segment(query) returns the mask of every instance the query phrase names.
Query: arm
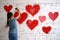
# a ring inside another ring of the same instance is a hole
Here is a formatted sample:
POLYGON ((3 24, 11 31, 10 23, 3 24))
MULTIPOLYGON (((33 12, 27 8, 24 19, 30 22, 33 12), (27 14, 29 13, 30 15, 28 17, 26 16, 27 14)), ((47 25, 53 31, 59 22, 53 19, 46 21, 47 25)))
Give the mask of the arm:
POLYGON ((17 20, 20 16, 20 12, 16 18, 17 20))
POLYGON ((8 28, 10 26, 6 25, 5 28, 8 28))
POLYGON ((18 8, 15 8, 15 12, 19 13, 17 14, 19 15, 15 18, 18 19, 20 16, 20 12, 18 8))

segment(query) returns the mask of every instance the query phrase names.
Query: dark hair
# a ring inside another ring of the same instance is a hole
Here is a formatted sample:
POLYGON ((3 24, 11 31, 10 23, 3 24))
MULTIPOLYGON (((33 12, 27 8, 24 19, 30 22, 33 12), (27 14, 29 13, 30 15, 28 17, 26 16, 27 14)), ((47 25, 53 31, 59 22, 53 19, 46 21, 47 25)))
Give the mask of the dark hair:
POLYGON ((7 27, 9 23, 9 20, 13 14, 12 12, 8 12, 7 15, 7 27))
POLYGON ((16 6, 15 10, 18 10, 19 12, 19 10, 16 6))

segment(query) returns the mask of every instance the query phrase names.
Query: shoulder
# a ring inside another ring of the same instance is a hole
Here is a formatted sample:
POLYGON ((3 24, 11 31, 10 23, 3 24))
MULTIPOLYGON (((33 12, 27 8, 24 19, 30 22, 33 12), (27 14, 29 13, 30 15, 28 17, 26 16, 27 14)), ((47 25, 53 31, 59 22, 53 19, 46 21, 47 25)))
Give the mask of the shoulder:
POLYGON ((15 18, 11 21, 15 22, 17 19, 15 18))
POLYGON ((15 17, 13 20, 17 20, 15 17))

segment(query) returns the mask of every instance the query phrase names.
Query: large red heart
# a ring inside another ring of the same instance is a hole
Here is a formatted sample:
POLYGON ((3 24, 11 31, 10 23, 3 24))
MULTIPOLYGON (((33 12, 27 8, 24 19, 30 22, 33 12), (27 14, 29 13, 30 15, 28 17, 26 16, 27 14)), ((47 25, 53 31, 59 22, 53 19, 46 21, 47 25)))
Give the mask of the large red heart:
POLYGON ((36 20, 30 21, 32 20, 27 20, 26 24, 27 24, 28 27, 32 30, 38 25, 38 21, 36 20))
POLYGON ((24 13, 20 14, 20 17, 17 19, 20 24, 24 22, 26 19, 28 15, 26 12, 22 12, 24 13))
POLYGON ((54 14, 51 12, 49 12, 49 16, 52 21, 54 21, 58 16, 58 12, 54 12, 54 14))
POLYGON ((43 22, 46 20, 46 16, 39 16, 40 21, 43 22))
POLYGON ((11 8, 12 10, 12 5, 7 6, 6 4, 4 7, 4 9, 6 12, 10 12, 11 8))
POLYGON ((35 5, 32 7, 31 5, 27 5, 26 8, 27 13, 28 12, 33 16, 38 13, 38 12, 40 8, 40 6, 39 5, 35 5))
POLYGON ((47 27, 43 26, 42 29, 43 32, 47 34, 48 34, 51 29, 51 27, 49 26, 47 27))

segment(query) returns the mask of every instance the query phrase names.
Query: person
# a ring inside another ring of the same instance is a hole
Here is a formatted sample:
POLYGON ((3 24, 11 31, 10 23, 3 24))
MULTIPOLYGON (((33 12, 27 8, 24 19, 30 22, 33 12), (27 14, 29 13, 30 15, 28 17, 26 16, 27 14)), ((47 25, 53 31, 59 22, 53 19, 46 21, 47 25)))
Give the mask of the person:
POLYGON ((12 12, 8 12, 7 15, 7 26, 5 27, 9 27, 9 33, 8 31, 9 35, 9 40, 18 40, 17 35, 18 37, 17 32, 17 27, 16 20, 17 22, 16 17, 15 19, 12 12))

